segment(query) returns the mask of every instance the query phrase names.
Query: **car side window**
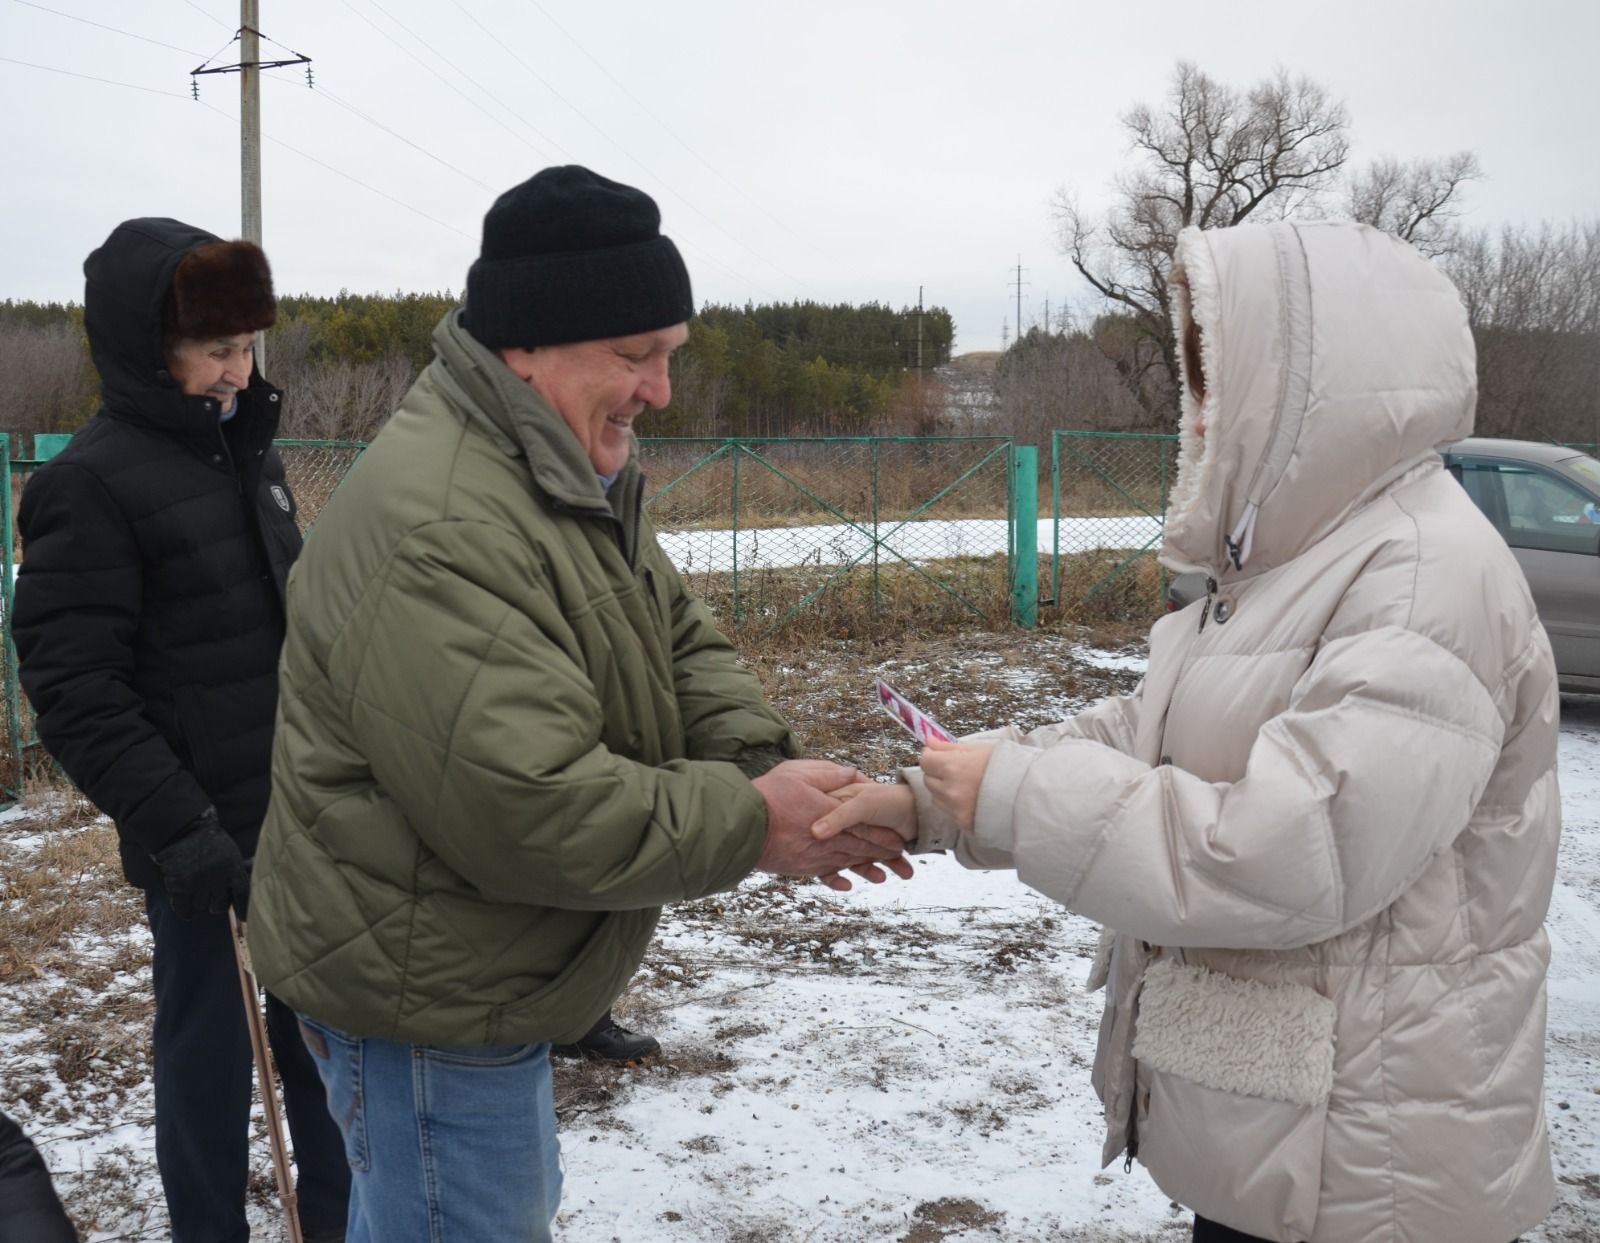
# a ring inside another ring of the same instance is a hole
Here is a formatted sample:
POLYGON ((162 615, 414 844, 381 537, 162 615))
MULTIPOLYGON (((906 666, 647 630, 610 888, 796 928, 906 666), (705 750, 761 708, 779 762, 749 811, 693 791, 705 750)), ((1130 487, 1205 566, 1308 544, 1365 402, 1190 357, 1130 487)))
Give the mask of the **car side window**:
POLYGON ((1505 537, 1512 547, 1593 554, 1600 550, 1600 512, 1593 499, 1569 483, 1538 471, 1510 464, 1500 464, 1496 469, 1503 493, 1506 513, 1505 537))
POLYGON ((1499 472, 1493 464, 1469 462, 1452 465, 1452 470, 1470 498, 1503 536, 1509 540, 1509 528, 1505 500, 1499 472))

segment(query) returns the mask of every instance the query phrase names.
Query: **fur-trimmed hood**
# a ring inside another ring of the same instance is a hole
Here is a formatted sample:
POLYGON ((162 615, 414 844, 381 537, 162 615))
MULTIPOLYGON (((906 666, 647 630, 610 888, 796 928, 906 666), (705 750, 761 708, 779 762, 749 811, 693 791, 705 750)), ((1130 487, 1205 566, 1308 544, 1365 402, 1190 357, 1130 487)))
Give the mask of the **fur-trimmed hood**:
MULTIPOLYGON (((148 423, 173 431, 191 431, 208 426, 206 398, 185 396, 167 371, 163 351, 164 309, 168 326, 188 335, 228 335, 270 325, 274 312, 269 271, 258 247, 226 243, 210 232, 170 218, 140 218, 123 222, 85 259, 85 327, 93 360, 100 375, 103 405, 114 417, 148 423), (173 290, 178 269, 193 255, 200 261, 186 265, 183 291, 173 290)), ((266 385, 257 372, 252 372, 251 389, 266 385)))
POLYGON ((1408 244, 1367 226, 1342 222, 1278 223, 1211 231, 1188 228, 1180 236, 1173 274, 1175 331, 1181 344, 1191 316, 1199 325, 1206 390, 1203 405, 1183 385, 1179 471, 1166 521, 1162 560, 1175 571, 1203 570, 1220 580, 1260 573, 1293 558, 1410 470, 1438 464, 1436 449, 1472 431, 1476 394, 1475 352, 1464 306, 1450 281, 1408 244), (1193 428, 1201 412, 1208 430, 1203 440, 1193 428))

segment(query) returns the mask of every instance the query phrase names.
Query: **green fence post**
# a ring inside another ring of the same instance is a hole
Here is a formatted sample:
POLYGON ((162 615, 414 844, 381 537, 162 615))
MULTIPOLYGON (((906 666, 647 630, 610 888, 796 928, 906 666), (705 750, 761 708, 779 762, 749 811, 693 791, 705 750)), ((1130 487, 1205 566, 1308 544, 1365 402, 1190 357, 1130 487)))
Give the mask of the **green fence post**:
POLYGON ((1012 464, 1012 507, 1014 530, 1012 541, 1015 553, 1012 577, 1012 617, 1017 624, 1027 627, 1036 626, 1038 603, 1038 557, 1037 448, 1033 446, 1016 446, 1012 464))
POLYGON ((732 471, 731 494, 732 525, 731 532, 733 615, 734 625, 738 625, 742 619, 742 603, 740 598, 738 552, 740 489, 740 465, 741 445, 734 440, 731 444, 731 467, 732 471))
POLYGON ((881 440, 875 437, 871 443, 871 488, 873 608, 875 618, 881 615, 880 565, 880 536, 879 523, 880 509, 879 492, 881 440))
POLYGON ((33 450, 35 459, 40 462, 48 460, 61 451, 71 439, 71 433, 36 433, 34 437, 33 450))
POLYGON ((3 645, 5 726, 7 735, 7 779, 0 793, 0 800, 7 806, 16 804, 22 793, 24 756, 19 666, 12 635, 14 554, 15 533, 12 502, 10 436, 0 432, 0 505, 3 509, 4 567, 3 591, 4 624, 3 645))
POLYGON ((1052 517, 1051 530, 1051 606, 1059 609, 1061 605, 1060 570, 1061 558, 1060 543, 1061 521, 1061 474, 1060 443, 1062 432, 1052 431, 1051 442, 1052 517))

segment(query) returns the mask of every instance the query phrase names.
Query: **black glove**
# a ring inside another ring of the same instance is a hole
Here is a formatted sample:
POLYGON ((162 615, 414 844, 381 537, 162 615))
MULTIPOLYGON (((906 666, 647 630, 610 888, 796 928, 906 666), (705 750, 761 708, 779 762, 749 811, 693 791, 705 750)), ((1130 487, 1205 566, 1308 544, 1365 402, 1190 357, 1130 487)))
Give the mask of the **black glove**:
POLYGON ((181 918, 190 919, 197 913, 222 914, 232 905, 243 920, 247 909, 250 876, 246 862, 234 840, 221 829, 215 809, 209 808, 188 825, 181 835, 153 855, 161 870, 165 888, 174 910, 181 918))

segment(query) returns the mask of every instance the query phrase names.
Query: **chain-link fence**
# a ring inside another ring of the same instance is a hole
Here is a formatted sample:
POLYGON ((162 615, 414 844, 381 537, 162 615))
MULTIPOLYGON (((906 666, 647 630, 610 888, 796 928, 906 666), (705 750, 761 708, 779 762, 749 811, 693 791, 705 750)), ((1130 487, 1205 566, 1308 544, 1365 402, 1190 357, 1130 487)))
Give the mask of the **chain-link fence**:
POLYGON ((901 627, 940 624, 954 617, 1004 618, 1009 594, 1009 439, 993 437, 641 440, 641 460, 650 481, 647 504, 663 548, 726 625, 774 627, 800 618, 844 636, 874 619, 901 627))
POLYGON ((1050 583, 1053 602, 1064 608, 1080 607, 1110 595, 1116 604, 1109 611, 1148 616, 1160 610, 1166 578, 1156 561, 1169 494, 1176 475, 1177 439, 1174 435, 1055 431, 1051 443, 1052 502, 1050 583))
MULTIPOLYGON (((1007 616, 1012 573, 1011 440, 998 437, 644 440, 640 455, 651 485, 647 502, 662 545, 725 625, 773 627, 796 619, 841 637, 876 623, 905 629, 976 617, 997 623, 1007 616)), ((277 442, 303 530, 310 528, 338 484, 365 447, 360 441, 297 440, 277 442)), ((7 624, 0 748, 0 797, 14 801, 20 794, 29 763, 41 762, 7 624)), ((11 459, 11 441, 0 436, 0 486, 6 490, 4 608, 9 622, 14 570, 21 557, 15 521, 15 501, 38 461, 11 459)))
POLYGON ((285 469, 287 482, 295 499, 297 518, 302 532, 308 531, 337 486, 366 447, 366 442, 338 440, 280 440, 275 442, 285 469))

